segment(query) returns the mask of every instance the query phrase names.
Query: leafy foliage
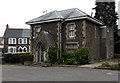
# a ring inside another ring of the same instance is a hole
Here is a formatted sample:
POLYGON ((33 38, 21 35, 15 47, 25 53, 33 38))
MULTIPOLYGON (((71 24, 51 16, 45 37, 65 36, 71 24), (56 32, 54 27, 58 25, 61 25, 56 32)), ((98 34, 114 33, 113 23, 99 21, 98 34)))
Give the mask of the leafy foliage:
POLYGON ((52 47, 50 47, 48 53, 49 61, 54 64, 54 62, 55 64, 57 60, 57 56, 58 48, 54 46, 52 47))
MULTIPOLYGON (((119 40, 118 31, 118 26, 116 25, 117 23, 118 15, 115 10, 115 2, 96 2, 96 5, 95 9, 96 13, 95 14, 95 18, 99 19, 100 20, 105 23, 105 25, 109 26, 109 27, 114 29, 114 41, 117 42, 119 40)), ((119 46, 115 45, 115 48, 119 48, 117 47, 119 46)), ((114 43, 114 45, 115 44, 117 43, 114 43)))
POLYGON ((32 61, 30 60, 34 58, 33 57, 34 56, 30 55, 30 53, 7 53, 2 56, 4 56, 3 61, 7 63, 21 63, 19 62, 24 63, 24 61, 29 61, 27 60, 32 61), (24 57, 30 57, 28 56, 32 57, 31 59, 27 58, 24 57))
POLYGON ((90 52, 88 48, 81 48, 77 50, 72 53, 69 53, 65 51, 62 55, 62 58, 58 59, 58 60, 61 64, 63 61, 63 64, 71 65, 76 64, 85 64, 89 63, 90 59, 90 52))
POLYGON ((102 62, 102 67, 110 67, 110 64, 109 63, 105 61, 106 62, 102 62))
POLYGON ((89 63, 90 59, 90 52, 88 48, 83 48, 79 49, 75 51, 75 57, 78 64, 85 64, 89 63))
POLYGON ((20 55, 20 61, 23 65, 25 61, 26 62, 27 61, 28 62, 32 62, 33 60, 33 56, 31 55, 20 55))
POLYGON ((96 2, 96 4, 95 11, 96 9, 95 18, 96 18, 100 20, 105 23, 105 25, 109 26, 110 27, 116 27, 116 22, 118 18, 117 13, 115 11, 115 2, 96 2))
POLYGON ((12 54, 8 53, 10 54, 4 54, 4 57, 3 61, 5 61, 7 63, 19 63, 20 61, 20 54, 12 54))

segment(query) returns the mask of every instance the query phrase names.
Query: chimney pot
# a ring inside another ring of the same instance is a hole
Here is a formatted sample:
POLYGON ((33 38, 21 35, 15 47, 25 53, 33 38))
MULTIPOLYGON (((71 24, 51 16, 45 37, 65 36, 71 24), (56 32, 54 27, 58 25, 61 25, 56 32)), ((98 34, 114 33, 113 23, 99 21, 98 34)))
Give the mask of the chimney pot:
POLYGON ((9 29, 9 25, 7 23, 6 28, 7 29, 9 29))

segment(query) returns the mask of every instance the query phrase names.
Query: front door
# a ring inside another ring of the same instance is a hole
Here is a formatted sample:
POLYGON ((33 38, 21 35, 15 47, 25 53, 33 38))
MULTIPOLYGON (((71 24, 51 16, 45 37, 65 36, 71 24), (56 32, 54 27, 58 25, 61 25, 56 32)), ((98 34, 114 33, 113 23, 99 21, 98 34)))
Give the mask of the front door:
POLYGON ((44 55, 45 51, 45 48, 43 44, 42 43, 39 47, 39 53, 38 58, 39 56, 39 62, 44 62, 45 58, 44 60, 45 53, 44 55))

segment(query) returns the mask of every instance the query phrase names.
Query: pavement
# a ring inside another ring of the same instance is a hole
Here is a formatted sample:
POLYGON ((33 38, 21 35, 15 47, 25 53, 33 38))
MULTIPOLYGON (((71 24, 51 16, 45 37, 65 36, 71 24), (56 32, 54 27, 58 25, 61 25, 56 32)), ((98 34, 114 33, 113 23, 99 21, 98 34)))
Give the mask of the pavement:
MULTIPOLYGON (((70 67, 34 67, 30 66, 16 65, 3 65, 2 68, 2 80, 5 81, 118 81, 118 71, 106 70, 94 69, 88 68, 70 67)), ((89 67, 91 67, 90 64, 89 67)), ((86 66, 88 67, 88 65, 86 66)))
POLYGON ((101 65, 101 63, 94 63, 92 64, 81 65, 77 67, 86 68, 93 68, 97 67, 101 65))

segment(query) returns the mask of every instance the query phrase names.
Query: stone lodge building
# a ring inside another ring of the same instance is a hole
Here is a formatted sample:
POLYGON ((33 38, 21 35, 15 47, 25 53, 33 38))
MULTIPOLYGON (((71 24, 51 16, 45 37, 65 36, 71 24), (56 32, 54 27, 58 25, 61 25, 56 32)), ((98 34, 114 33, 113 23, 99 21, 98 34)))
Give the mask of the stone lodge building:
MULTIPOLYGON (((49 47, 53 46, 57 46, 60 50, 62 53, 64 49, 65 50, 69 52, 73 52, 75 50, 79 48, 87 47, 90 48, 91 53, 91 57, 94 59, 103 58, 112 58, 113 56, 113 49, 114 51, 113 44, 113 32, 112 28, 111 28, 104 26, 103 27, 104 23, 92 17, 80 10, 76 8, 71 8, 73 9, 69 9, 60 11, 56 11, 56 10, 46 14, 34 19, 27 22, 25 23, 29 25, 30 25, 31 39, 31 49, 32 53, 34 56, 34 62, 42 62, 48 59, 48 57, 47 53, 49 49, 49 47)), ((61 57, 61 53, 59 51, 57 56, 58 58, 61 57)))

